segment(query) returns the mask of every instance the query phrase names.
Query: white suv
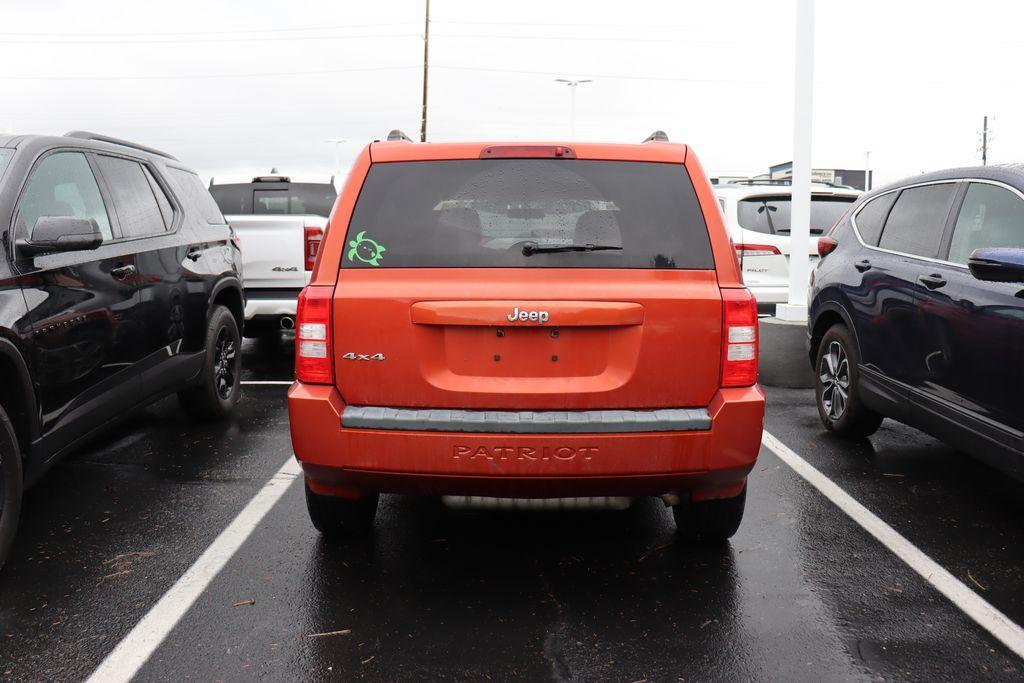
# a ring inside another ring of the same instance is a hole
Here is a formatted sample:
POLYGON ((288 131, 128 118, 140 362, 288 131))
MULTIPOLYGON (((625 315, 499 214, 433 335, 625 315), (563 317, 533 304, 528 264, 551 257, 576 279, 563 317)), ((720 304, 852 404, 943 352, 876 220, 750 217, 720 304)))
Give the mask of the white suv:
MULTIPOLYGON (((791 187, 778 181, 751 180, 715 185, 714 191, 723 213, 740 262, 745 283, 754 294, 762 311, 774 312, 775 303, 786 303, 788 296, 790 245, 791 187)), ((817 261, 816 237, 827 231, 860 195, 860 191, 847 187, 813 184, 811 208, 811 237, 808 254, 812 262, 817 261)))

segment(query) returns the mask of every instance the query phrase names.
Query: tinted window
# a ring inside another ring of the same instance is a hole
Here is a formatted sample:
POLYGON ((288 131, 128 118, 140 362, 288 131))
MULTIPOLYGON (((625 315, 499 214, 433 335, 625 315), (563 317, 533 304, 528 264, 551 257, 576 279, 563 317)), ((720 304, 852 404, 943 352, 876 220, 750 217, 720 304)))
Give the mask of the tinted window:
MULTIPOLYGON (((791 227, 791 198, 787 195, 770 197, 760 197, 741 200, 737 203, 739 224, 745 229, 768 234, 789 234, 791 227)), ((812 233, 821 234, 830 229, 857 197, 812 197, 811 206, 810 225, 812 233)))
POLYGON ((225 215, 271 214, 314 215, 328 217, 338 195, 333 185, 328 183, 287 183, 266 182, 260 183, 215 185, 209 190, 225 215))
POLYGON ((491 159, 387 163, 373 165, 360 193, 349 228, 344 267, 554 267, 710 269, 714 267, 707 229, 696 194, 684 166, 674 164, 542 159, 491 159), (527 243, 543 249, 582 245, 610 247, 606 250, 523 254, 527 243))
POLYGON ((124 237, 138 237, 162 233, 167 230, 155 196, 141 164, 130 160, 102 155, 97 157, 98 164, 112 196, 121 231, 124 237))
POLYGON ((173 208, 163 188, 158 182, 148 167, 144 167, 145 174, 156 199, 166 228, 169 230, 173 222, 173 208))
POLYGON ((892 192, 880 196, 866 203, 856 214, 854 220, 858 231, 863 241, 872 246, 877 246, 884 222, 899 192, 892 192))
POLYGON ((111 239, 112 235, 107 209, 88 161, 81 152, 61 152, 47 156, 38 164, 26 186, 19 205, 18 224, 19 232, 30 235, 39 217, 50 216, 70 216, 94 219, 105 240, 111 239))
POLYGON ((1014 193, 1001 187, 980 183, 971 183, 966 194, 955 225, 948 260, 965 265, 974 249, 988 247, 1024 247, 1024 200, 1014 193))
POLYGON ((6 148, 2 148, 0 151, 0 177, 2 177, 4 172, 9 164, 10 160, 13 156, 15 150, 6 148))
POLYGON ((194 172, 167 166, 167 176, 180 201, 184 202, 187 208, 192 211, 197 212, 200 219, 210 224, 223 225, 225 221, 217 205, 200 179, 194 172))
POLYGON ((896 201, 884 226, 878 247, 903 253, 933 258, 937 257, 942 235, 955 188, 954 183, 932 184, 903 190, 896 201))

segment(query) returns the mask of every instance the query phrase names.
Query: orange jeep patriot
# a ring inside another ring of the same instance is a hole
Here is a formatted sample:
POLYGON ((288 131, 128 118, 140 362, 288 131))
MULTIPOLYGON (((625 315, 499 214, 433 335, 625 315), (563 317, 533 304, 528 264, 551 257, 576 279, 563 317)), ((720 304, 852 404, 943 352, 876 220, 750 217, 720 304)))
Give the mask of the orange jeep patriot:
POLYGON ((713 193, 693 151, 657 133, 641 144, 462 143, 416 144, 397 132, 362 151, 332 212, 311 280, 298 301, 295 382, 288 393, 293 447, 304 471, 309 514, 322 533, 355 532, 372 524, 380 492, 444 496, 449 504, 521 507, 627 505, 634 496, 660 496, 672 506, 681 535, 712 540, 731 537, 742 519, 747 477, 759 452, 765 396, 757 383, 757 317, 755 300, 744 284, 713 193))

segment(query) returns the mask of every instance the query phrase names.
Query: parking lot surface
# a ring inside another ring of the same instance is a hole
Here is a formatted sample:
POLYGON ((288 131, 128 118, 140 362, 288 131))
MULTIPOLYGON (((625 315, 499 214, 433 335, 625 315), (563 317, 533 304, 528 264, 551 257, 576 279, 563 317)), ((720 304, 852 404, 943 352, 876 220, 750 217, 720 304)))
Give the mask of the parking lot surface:
MULTIPOLYGON (((436 500, 384 496, 373 536, 361 542, 326 543, 306 518, 301 482, 297 477, 179 622, 175 622, 138 674, 141 679, 235 680, 332 678, 465 680, 930 679, 1021 678, 1021 660, 765 447, 750 480, 746 519, 731 543, 701 546, 676 543, 670 511, 658 500, 643 500, 626 512, 516 513, 447 510, 436 500)), ((12 679, 86 679, 291 457, 284 384, 249 384, 233 418, 225 423, 195 423, 171 399, 146 410, 62 463, 28 494, 21 529, 10 562, 0 578, 0 676, 12 679)), ((915 430, 887 421, 871 440, 852 444, 832 438, 820 427, 810 391, 769 389, 766 430, 1016 623, 1024 623, 1021 568, 1024 543, 1024 488, 915 430)), ((252 383, 290 380, 290 343, 245 345, 246 380, 252 383)))

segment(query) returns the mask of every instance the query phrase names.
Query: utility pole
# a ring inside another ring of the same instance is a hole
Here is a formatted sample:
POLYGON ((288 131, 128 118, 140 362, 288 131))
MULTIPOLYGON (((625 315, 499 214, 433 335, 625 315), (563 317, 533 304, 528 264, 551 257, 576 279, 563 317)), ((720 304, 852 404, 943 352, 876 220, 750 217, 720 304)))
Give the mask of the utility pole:
POLYGON ((576 88, 581 84, 592 82, 592 79, 577 79, 577 80, 557 78, 555 81, 567 84, 570 88, 571 95, 570 100, 570 139, 575 139, 575 104, 576 88))
POLYGON ((864 188, 865 192, 870 191, 871 187, 870 163, 870 159, 871 151, 865 151, 865 172, 864 188))
POLYGON ((427 130, 428 83, 429 51, 430 4, 430 0, 425 0, 426 4, 425 19, 424 40, 423 74, 421 123, 420 142, 426 142, 427 130))
POLYGON ((986 114, 983 118, 982 145, 981 149, 982 155, 982 164, 983 166, 987 165, 988 128, 988 117, 986 114))

